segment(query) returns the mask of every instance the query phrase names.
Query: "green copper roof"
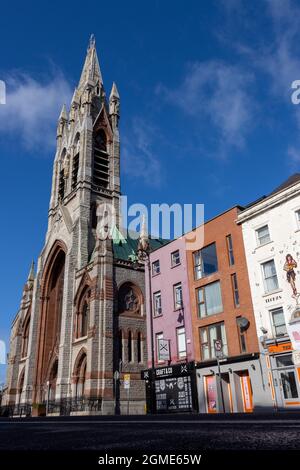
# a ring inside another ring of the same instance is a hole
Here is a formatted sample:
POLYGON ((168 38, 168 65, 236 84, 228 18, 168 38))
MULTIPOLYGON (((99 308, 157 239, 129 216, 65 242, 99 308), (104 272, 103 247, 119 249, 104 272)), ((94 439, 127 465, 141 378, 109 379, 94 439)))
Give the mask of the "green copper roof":
MULTIPOLYGON (((113 244, 114 258, 124 260, 126 261, 131 260, 132 256, 134 256, 137 250, 138 244, 138 239, 136 239, 136 233, 131 232, 127 232, 127 238, 116 229, 117 232, 114 233, 113 240, 113 244)), ((165 245, 170 240, 166 240, 157 238, 149 238, 151 249, 153 251, 165 245)))

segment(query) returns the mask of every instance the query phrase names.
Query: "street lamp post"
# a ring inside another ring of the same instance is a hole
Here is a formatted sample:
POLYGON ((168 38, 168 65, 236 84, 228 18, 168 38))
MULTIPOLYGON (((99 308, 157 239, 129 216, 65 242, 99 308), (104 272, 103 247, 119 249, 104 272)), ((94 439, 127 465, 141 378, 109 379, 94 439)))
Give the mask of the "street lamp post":
POLYGON ((150 328, 150 333, 151 357, 150 392, 150 409, 152 414, 155 413, 155 383, 154 379, 155 367, 154 335, 153 320, 152 290, 151 287, 151 274, 150 251, 151 253, 150 245, 147 234, 146 234, 144 222, 143 222, 137 250, 136 253, 136 264, 143 263, 146 267, 148 274, 149 301, 150 328))

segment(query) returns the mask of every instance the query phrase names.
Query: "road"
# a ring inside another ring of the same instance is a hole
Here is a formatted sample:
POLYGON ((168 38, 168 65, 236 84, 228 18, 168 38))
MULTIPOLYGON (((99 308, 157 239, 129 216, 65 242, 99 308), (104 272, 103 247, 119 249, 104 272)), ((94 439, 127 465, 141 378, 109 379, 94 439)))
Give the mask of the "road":
POLYGON ((274 451, 283 451, 300 450, 300 413, 281 413, 269 415, 220 415, 216 416, 206 415, 172 415, 139 417, 135 416, 90 417, 24 418, 0 418, 0 450, 2 456, 9 455, 6 451, 13 451, 14 456, 18 455, 17 451, 66 451, 73 455, 72 451, 93 451, 100 455, 107 454, 111 455, 134 454, 138 452, 147 454, 180 452, 187 454, 203 452, 208 453, 212 451, 271 451, 274 458, 274 451))

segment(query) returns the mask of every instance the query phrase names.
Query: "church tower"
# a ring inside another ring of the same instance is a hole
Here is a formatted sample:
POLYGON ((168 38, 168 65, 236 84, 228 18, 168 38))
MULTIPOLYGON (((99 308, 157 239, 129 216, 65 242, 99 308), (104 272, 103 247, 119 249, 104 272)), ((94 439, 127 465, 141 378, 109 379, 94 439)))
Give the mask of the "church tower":
MULTIPOLYGON (((120 189, 120 140, 119 135, 120 97, 114 82, 108 100, 105 92, 94 40, 92 35, 78 86, 74 92, 69 110, 63 105, 57 124, 56 145, 46 239, 38 261, 36 275, 32 267, 26 284, 20 309, 13 323, 7 379, 6 403, 18 414, 23 406, 26 413, 38 414, 115 413, 126 409, 126 396, 122 384, 124 374, 131 374, 130 413, 144 413, 145 392, 141 374, 147 363, 145 342, 146 332, 143 265, 135 270, 131 259, 137 247, 137 242, 121 234, 119 223, 120 189), (108 237, 108 233, 114 233, 114 238, 108 237)), ((159 240, 152 240, 153 246, 159 246, 159 240)))

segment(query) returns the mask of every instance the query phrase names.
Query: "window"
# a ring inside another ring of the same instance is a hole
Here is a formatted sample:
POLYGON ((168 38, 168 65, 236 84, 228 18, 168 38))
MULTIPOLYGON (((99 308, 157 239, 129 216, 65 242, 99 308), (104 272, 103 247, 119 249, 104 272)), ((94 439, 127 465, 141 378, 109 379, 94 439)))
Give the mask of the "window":
POLYGON ((270 311, 272 319, 273 331, 275 337, 280 337, 286 335, 287 335, 287 330, 285 320, 284 313, 282 308, 278 308, 270 311))
POLYGON ((198 315, 201 318, 219 313, 223 311, 223 307, 222 303, 220 282, 218 281, 213 283, 212 283, 198 289, 197 290, 198 315))
POLYGON ((231 234, 230 234, 226 236, 227 249, 228 253, 229 265, 234 265, 234 260, 233 247, 232 238, 231 234))
POLYGON ((240 352, 243 353, 247 352, 246 337, 245 330, 240 322, 242 317, 237 317, 237 319, 236 319, 238 331, 240 348, 240 352))
POLYGON ((77 310, 76 316, 75 333, 75 337, 76 339, 81 338, 87 336, 88 332, 89 310, 89 308, 90 290, 86 290, 83 294, 79 303, 77 310))
POLYGON ((176 266, 180 264, 180 255, 179 250, 177 250, 171 254, 171 265, 172 267, 176 266))
POLYGON ((123 334, 122 330, 119 330, 118 339, 118 356, 119 362, 123 362, 123 356, 124 358, 123 349, 123 334))
POLYGON ((154 315, 155 317, 158 316, 162 314, 161 299, 161 292, 157 292, 153 294, 153 298, 154 302, 153 301, 154 307, 154 315))
POLYGON ((59 186, 58 190, 59 194, 59 200, 63 200, 65 192, 65 183, 64 170, 62 169, 59 174, 59 186))
POLYGON ((286 355, 277 356, 276 358, 276 362, 277 368, 283 367, 294 366, 294 363, 292 358, 292 354, 284 354, 286 355))
POLYGON ((206 360, 215 358, 215 354, 214 343, 215 340, 221 340, 223 345, 222 351, 225 356, 228 355, 227 343, 224 323, 217 323, 219 324, 214 324, 200 329, 200 334, 201 354, 202 360, 206 360))
POLYGON ((23 358, 27 356, 28 348, 29 335, 30 319, 30 315, 27 319, 23 329, 23 337, 22 352, 21 357, 23 358))
POLYGON ((137 339, 137 359, 138 363, 139 363, 143 362, 142 353, 142 336, 141 332, 138 332, 137 339))
POLYGON ((128 315, 141 315, 141 302, 142 304, 141 294, 139 289, 134 283, 127 282, 122 285, 119 290, 118 297, 118 310, 119 314, 128 315))
POLYGON ((259 246, 263 245, 269 242, 270 242, 270 237, 268 225, 266 225, 256 230, 257 242, 259 246))
POLYGON ((194 259, 194 275, 196 280, 204 277, 218 271, 218 266, 216 248, 216 244, 212 242, 212 244, 193 253, 194 259))
POLYGON ((157 260, 152 263, 152 274, 153 276, 159 274, 160 272, 160 262, 161 261, 157 260))
POLYGON ((182 308, 183 301, 182 296, 182 287, 181 283, 174 285, 173 290, 174 288, 174 306, 175 310, 182 308))
POLYGON ((96 188, 100 187, 107 188, 109 184, 109 157, 107 151, 107 143, 106 134, 102 128, 96 135, 94 139, 94 148, 93 171, 93 183, 96 188))
POLYGON ((179 329, 178 327, 176 331, 177 335, 177 342, 178 358, 185 358, 186 356, 186 340, 185 329, 184 327, 180 327, 179 329))
POLYGON ((278 289, 278 282, 275 265, 274 260, 270 260, 270 261, 263 263, 262 264, 263 276, 265 292, 267 293, 275 290, 278 289))
POLYGON ((161 332, 156 334, 156 354, 157 362, 164 362, 158 359, 159 351, 159 342, 162 338, 163 340, 163 333, 161 332))
POLYGON ((237 277, 236 273, 235 273, 231 275, 231 278, 233 293, 235 307, 239 307, 240 303, 239 298, 239 293, 238 288, 237 277))
POLYGON ((72 178, 72 190, 76 188, 78 178, 79 162, 79 153, 75 155, 73 161, 72 178))
POLYGON ((132 362, 133 357, 132 350, 132 332, 130 331, 128 331, 128 337, 127 348, 127 352, 128 362, 132 362))
POLYGON ((299 230, 300 228, 300 209, 296 211, 295 212, 297 227, 299 230))

